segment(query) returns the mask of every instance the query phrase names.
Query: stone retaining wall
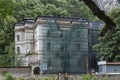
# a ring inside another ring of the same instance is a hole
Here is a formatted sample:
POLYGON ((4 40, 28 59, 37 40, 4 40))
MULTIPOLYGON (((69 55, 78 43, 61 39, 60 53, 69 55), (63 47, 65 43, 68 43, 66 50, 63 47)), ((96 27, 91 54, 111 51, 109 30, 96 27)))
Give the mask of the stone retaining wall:
POLYGON ((22 76, 32 75, 31 74, 31 67, 29 66, 25 66, 23 67, 0 67, 0 76, 4 76, 6 73, 11 73, 12 74, 16 77, 19 76, 17 77, 22 76))

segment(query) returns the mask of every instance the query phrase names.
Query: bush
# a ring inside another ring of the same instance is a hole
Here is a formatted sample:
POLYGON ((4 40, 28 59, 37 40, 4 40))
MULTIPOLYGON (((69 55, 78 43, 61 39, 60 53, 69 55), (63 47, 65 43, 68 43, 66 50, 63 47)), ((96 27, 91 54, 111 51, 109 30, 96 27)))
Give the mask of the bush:
POLYGON ((26 80, 22 77, 21 77, 17 80, 26 80))
POLYGON ((58 80, 57 77, 50 76, 48 77, 41 78, 38 80, 58 80))
POLYGON ((13 74, 7 73, 4 80, 15 80, 15 78, 11 75, 13 74))
POLYGON ((110 80, 108 77, 104 77, 103 80, 110 80))
POLYGON ((100 79, 97 78, 93 75, 85 75, 81 78, 83 78, 83 80, 111 80, 107 77, 102 78, 100 79))
POLYGON ((93 75, 84 75, 83 78, 83 80, 96 80, 96 77, 93 75))

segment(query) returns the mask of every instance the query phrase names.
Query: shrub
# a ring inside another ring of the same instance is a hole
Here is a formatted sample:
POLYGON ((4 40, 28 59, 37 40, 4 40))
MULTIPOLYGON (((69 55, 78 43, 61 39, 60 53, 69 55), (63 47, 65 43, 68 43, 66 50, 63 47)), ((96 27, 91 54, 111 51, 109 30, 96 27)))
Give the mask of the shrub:
POLYGON ((15 80, 15 78, 11 75, 13 74, 7 73, 4 80, 15 80))
POLYGON ((58 80, 58 78, 56 77, 51 76, 47 77, 41 78, 38 80, 58 80))
POLYGON ((83 78, 83 80, 96 80, 96 77, 93 75, 84 75, 83 78))
POLYGON ((17 80, 26 80, 22 77, 21 77, 17 80))
POLYGON ((103 80, 110 80, 108 77, 104 77, 103 80))

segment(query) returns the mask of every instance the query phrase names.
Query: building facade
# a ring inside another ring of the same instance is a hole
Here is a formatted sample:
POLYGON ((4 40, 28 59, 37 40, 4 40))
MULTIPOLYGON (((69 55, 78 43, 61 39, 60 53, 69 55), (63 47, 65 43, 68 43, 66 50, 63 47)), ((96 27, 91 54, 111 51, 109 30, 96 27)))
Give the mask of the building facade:
POLYGON ((89 30, 89 23, 87 20, 79 18, 60 17, 44 16, 39 16, 34 20, 28 19, 21 23, 17 23, 15 26, 15 50, 18 55, 19 53, 20 58, 22 62, 22 65, 27 66, 29 66, 28 65, 33 67, 33 71, 35 67, 42 67, 39 65, 45 64, 47 65, 40 69, 43 69, 45 73, 56 73, 60 72, 65 73, 63 72, 74 73, 86 73, 88 70, 88 63, 89 45, 89 35, 90 37, 89 30))

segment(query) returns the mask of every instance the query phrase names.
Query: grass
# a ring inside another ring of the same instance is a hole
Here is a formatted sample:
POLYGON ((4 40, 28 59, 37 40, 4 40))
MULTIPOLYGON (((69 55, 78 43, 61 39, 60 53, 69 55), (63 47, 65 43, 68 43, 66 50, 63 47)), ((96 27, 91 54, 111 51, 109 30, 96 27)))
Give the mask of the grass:
MULTIPOLYGON (((54 76, 56 75, 52 76, 48 75, 50 76, 40 76, 42 77, 39 76, 34 78, 32 77, 28 77, 27 79, 23 77, 17 78, 13 77, 13 75, 9 73, 7 74, 6 74, 5 78, 2 80, 113 80, 107 77, 103 77, 99 78, 94 75, 81 75, 83 76, 77 75, 73 75, 66 77, 63 76, 65 75, 61 75, 58 79, 58 76, 54 76)), ((116 80, 115 78, 114 80, 116 80)))

